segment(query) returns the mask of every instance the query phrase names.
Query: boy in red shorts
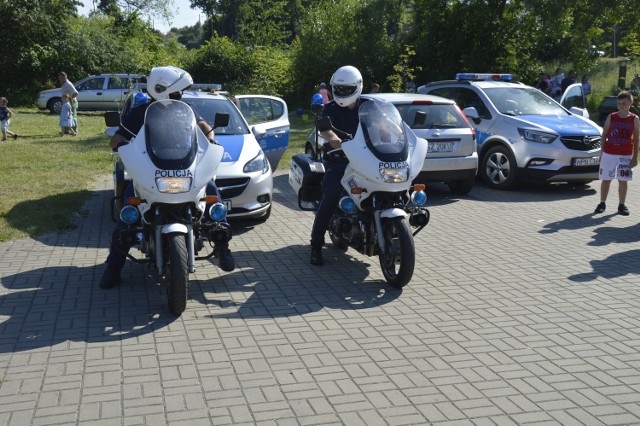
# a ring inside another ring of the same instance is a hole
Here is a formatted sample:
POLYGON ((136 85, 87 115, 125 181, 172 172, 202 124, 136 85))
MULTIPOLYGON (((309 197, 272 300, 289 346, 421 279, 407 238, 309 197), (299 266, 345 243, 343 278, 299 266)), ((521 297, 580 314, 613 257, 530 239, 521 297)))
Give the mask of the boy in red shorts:
POLYGON ((640 120, 637 115, 630 112, 630 108, 633 102, 633 98, 630 92, 624 91, 617 95, 617 105, 618 111, 610 114, 606 119, 603 130, 603 142, 600 163, 599 178, 601 182, 600 202, 593 213, 603 213, 606 208, 606 199, 613 179, 617 179, 619 183, 619 200, 618 213, 625 216, 629 215, 629 211, 625 204, 628 186, 627 182, 632 180, 632 170, 637 164, 640 128, 640 120))

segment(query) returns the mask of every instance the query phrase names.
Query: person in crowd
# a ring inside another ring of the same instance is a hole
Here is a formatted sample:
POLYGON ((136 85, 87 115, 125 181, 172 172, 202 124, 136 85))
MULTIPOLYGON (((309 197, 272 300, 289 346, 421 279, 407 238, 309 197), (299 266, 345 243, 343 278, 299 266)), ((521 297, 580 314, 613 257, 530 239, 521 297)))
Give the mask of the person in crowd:
POLYGON ((539 72, 538 80, 535 87, 539 90, 548 95, 551 92, 551 88, 545 78, 545 74, 541 72, 540 74, 539 72))
POLYGON ((405 92, 408 93, 416 93, 416 85, 412 78, 408 76, 407 76, 405 84, 405 92))
POLYGON ((584 94, 589 96, 592 92, 592 87, 590 82, 590 78, 589 74, 584 74, 581 81, 583 89, 584 94))
MULTIPOLYGON (((358 69, 352 66, 344 66, 337 69, 333 75, 330 82, 334 99, 324 106, 322 112, 322 117, 330 117, 333 127, 347 134, 355 135, 359 124, 358 109, 362 102, 361 97, 363 86, 362 76, 358 69)), ((325 154, 326 170, 322 183, 322 198, 313 224, 310 243, 311 247, 310 264, 317 266, 323 265, 322 248, 325 242, 325 234, 328 228, 330 219, 338 203, 341 193, 341 179, 344 174, 348 161, 344 153, 340 151, 329 155, 325 154)), ((327 141, 324 148, 325 152, 340 148, 342 143, 349 143, 344 141, 332 130, 320 132, 323 139, 327 141)))
MULTIPOLYGON (((147 94, 150 98, 148 102, 135 107, 127 114, 119 128, 110 140, 110 145, 112 149, 116 150, 121 146, 128 143, 143 126, 146 110, 155 100, 170 99, 180 100, 182 96, 182 91, 193 84, 192 76, 187 72, 179 68, 171 66, 153 68, 149 74, 147 94)), ((109 254, 106 260, 107 265, 100 282, 100 287, 104 289, 115 287, 121 282, 121 270, 125 264, 127 255, 133 243, 120 240, 120 231, 126 227, 125 223, 119 220, 112 233, 112 238, 109 250, 109 254)), ((217 256, 219 261, 219 267, 224 271, 229 272, 235 270, 235 262, 230 250, 227 241, 223 243, 216 243, 217 256)), ((214 132, 210 125, 201 117, 196 114, 197 124, 209 140, 214 140, 214 132)), ((210 181, 205 192, 210 195, 216 195, 220 198, 219 192, 214 182, 210 181)), ((123 198, 133 197, 133 188, 130 184, 125 191, 123 198)))
POLYGON ((7 141, 7 136, 11 136, 15 141, 20 135, 9 130, 10 120, 14 113, 8 108, 8 100, 4 97, 0 97, 0 126, 2 134, 2 141, 7 141))
POLYGON ((318 92, 322 97, 323 101, 323 105, 327 104, 330 101, 329 92, 324 82, 321 82, 319 88, 318 92))
POLYGON ((574 70, 570 70, 568 76, 565 77, 561 82, 561 93, 559 94, 563 94, 569 86, 576 83, 577 76, 577 72, 574 70))
POLYGON ((371 85, 371 89, 370 93, 374 94, 375 93, 379 93, 380 91, 380 87, 378 83, 374 83, 371 85))
POLYGON ((73 117, 74 125, 72 129, 77 133, 77 116, 78 102, 77 100, 78 92, 73 84, 68 80, 66 72, 60 71, 58 77, 59 81, 61 85, 61 89, 62 95, 68 95, 71 107, 71 113, 73 117))
POLYGON ((561 96, 562 92, 561 84, 565 77, 564 74, 563 70, 561 68, 557 68, 555 74, 551 80, 552 84, 551 92, 551 96, 555 98, 559 98, 561 96))
POLYGON ((618 111, 610 114, 606 119, 603 129, 603 143, 600 161, 599 178, 601 182, 600 201, 595 210, 594 214, 603 213, 606 208, 606 202, 612 179, 618 179, 619 198, 618 213, 624 216, 629 216, 629 211, 625 204, 628 186, 628 182, 632 180, 632 170, 637 164, 640 129, 640 120, 637 115, 630 112, 630 108, 633 102, 633 95, 626 90, 617 95, 617 105, 618 111))
POLYGON ((69 95, 63 93, 62 98, 62 107, 61 107, 59 124, 61 129, 60 134, 61 138, 66 134, 70 134, 74 136, 78 135, 74 129, 75 125, 75 121, 72 114, 70 100, 69 95))

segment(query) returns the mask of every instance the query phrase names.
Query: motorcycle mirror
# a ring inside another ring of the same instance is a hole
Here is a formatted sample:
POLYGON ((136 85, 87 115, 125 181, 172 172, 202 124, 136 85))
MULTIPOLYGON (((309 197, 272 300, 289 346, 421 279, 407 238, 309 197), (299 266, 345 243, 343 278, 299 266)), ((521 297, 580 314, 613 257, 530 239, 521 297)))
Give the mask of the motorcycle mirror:
POLYGON ((114 111, 109 111, 104 113, 104 117, 106 126, 109 127, 116 127, 120 126, 120 115, 118 112, 114 111))
POLYGON ((224 127, 228 126, 229 122, 229 114, 227 113, 217 113, 215 114, 214 123, 214 129, 220 127, 224 127))
POLYGON ((417 111, 415 115, 414 122, 413 126, 418 125, 420 125, 421 126, 425 124, 427 116, 426 112, 422 111, 417 111))
POLYGON ((332 123, 330 117, 323 117, 319 119, 318 119, 316 123, 317 128, 320 132, 327 131, 332 129, 332 123))
POLYGON ((320 114, 323 108, 323 105, 321 104, 312 104, 311 106, 311 110, 313 114, 318 115, 320 114))

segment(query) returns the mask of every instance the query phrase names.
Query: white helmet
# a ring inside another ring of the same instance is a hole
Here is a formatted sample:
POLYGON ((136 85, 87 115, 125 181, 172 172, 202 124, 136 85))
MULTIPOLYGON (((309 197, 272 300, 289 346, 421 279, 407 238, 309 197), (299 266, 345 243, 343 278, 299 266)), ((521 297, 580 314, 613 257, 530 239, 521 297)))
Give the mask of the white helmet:
POLYGON ((363 83, 362 76, 358 69, 352 66, 344 66, 336 70, 330 81, 332 88, 333 98, 338 105, 342 107, 347 107, 355 103, 361 94, 362 93, 363 83))
POLYGON ((165 66, 163 67, 154 67, 151 71, 147 80, 147 93, 156 100, 168 99, 170 94, 176 92, 180 92, 193 84, 193 80, 190 74, 184 70, 173 66, 165 66))

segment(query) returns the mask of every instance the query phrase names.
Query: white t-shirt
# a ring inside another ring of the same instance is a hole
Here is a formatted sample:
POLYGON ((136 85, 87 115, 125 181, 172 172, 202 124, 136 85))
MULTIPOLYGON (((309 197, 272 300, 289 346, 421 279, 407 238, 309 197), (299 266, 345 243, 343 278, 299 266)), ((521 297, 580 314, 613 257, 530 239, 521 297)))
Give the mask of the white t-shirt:
POLYGON ((78 96, 78 92, 75 87, 70 81, 66 80, 62 85, 61 89, 62 93, 62 94, 66 94, 70 96, 74 95, 78 96))

